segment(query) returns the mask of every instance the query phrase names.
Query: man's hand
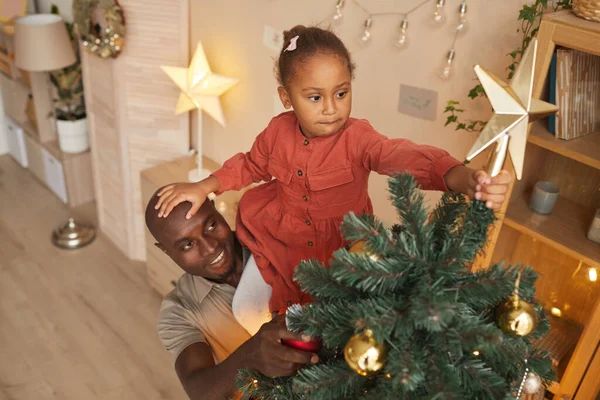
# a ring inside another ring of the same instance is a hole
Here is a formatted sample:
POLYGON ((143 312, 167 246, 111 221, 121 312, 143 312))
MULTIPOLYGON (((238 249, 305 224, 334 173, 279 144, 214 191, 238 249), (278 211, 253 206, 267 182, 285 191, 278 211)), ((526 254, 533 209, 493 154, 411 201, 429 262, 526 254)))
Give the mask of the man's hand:
POLYGON ((290 376, 305 365, 318 362, 318 357, 316 354, 295 349, 286 346, 281 343, 281 339, 287 339, 303 341, 307 341, 311 338, 287 330, 285 324, 285 315, 277 315, 272 321, 265 323, 255 335, 243 345, 243 349, 241 349, 246 355, 249 362, 249 368, 256 370, 266 376, 272 377, 283 376, 290 376))
POLYGON ((175 364, 176 371, 190 399, 195 400, 216 400, 231 397, 236 391, 235 381, 239 368, 250 368, 270 377, 285 376, 291 376, 304 365, 318 362, 318 355, 311 353, 291 348, 280 343, 282 339, 306 340, 307 338, 287 330, 285 326, 285 318, 282 314, 262 326, 258 333, 243 344, 220 364, 215 365, 211 348, 205 343, 195 343, 187 347, 178 357, 175 364))

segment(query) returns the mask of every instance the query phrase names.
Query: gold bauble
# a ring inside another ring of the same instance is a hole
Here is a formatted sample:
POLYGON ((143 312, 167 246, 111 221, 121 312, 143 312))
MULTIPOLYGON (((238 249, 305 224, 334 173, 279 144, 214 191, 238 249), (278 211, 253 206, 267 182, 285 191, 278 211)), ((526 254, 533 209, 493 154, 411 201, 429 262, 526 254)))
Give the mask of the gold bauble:
POLYGON ((344 349, 344 357, 349 367, 362 376, 370 376, 381 370, 385 366, 387 351, 385 344, 378 343, 373 337, 373 333, 369 328, 365 330, 352 336, 348 341, 344 349))
POLYGON ((515 337, 521 337, 526 336, 535 330, 538 320, 537 313, 530 304, 522 300, 513 298, 504 304, 498 307, 496 311, 496 319, 498 327, 505 333, 515 337))
POLYGON ((367 248, 366 241, 362 240, 361 240, 352 245, 348 251, 352 253, 360 254, 369 256, 370 259, 376 262, 381 258, 377 255, 373 253, 367 248))

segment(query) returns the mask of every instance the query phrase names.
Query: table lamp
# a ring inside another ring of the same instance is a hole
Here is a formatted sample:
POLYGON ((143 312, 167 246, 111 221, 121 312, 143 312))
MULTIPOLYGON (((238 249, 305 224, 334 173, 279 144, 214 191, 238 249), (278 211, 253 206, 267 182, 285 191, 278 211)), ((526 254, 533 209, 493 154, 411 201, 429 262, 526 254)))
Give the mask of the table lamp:
POLYGON ((224 127, 225 121, 220 102, 219 96, 236 84, 238 79, 212 73, 200 41, 188 68, 165 66, 160 67, 171 78, 181 91, 175 113, 180 114, 197 108, 197 168, 188 172, 188 180, 194 182, 199 181, 211 175, 208 170, 203 169, 202 134, 203 110, 224 127))
MULTIPOLYGON (((15 22, 15 66, 23 70, 33 72, 46 72, 64 68, 76 62, 76 58, 62 17, 54 14, 36 14, 18 18, 15 22)), ((95 237, 95 228, 89 225, 78 222, 73 218, 69 218, 68 222, 54 230, 52 237, 53 244, 63 249, 75 249, 80 248, 92 242, 95 237)), ((50 85, 48 88, 51 99, 50 85)))

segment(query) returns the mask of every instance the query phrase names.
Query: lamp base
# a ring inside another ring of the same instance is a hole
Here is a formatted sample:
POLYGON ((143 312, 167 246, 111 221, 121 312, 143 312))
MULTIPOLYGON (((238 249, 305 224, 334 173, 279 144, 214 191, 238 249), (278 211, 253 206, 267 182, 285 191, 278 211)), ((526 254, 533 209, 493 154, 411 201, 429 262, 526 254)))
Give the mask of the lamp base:
POLYGON ((188 176, 188 181, 193 182, 198 182, 209 177, 211 174, 211 172, 205 169, 204 168, 200 174, 197 168, 194 169, 189 171, 188 176))
POLYGON ((96 236, 96 231, 94 227, 90 225, 76 221, 74 218, 69 218, 68 222, 54 230, 52 234, 52 242, 55 246, 63 249, 72 250, 81 248, 93 242, 96 236))

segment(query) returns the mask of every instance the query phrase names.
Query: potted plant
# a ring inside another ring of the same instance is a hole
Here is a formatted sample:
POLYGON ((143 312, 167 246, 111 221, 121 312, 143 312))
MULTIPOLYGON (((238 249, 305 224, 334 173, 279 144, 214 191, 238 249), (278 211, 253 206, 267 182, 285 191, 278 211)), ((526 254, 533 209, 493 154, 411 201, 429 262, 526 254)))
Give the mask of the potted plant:
MULTIPOLYGON (((50 72, 50 80, 54 87, 56 96, 54 100, 55 109, 54 112, 56 119, 59 144, 62 151, 69 153, 76 153, 84 151, 89 148, 89 142, 87 130, 87 124, 81 64, 80 63, 77 39, 74 33, 73 23, 65 22, 66 27, 72 42, 77 61, 73 64, 65 68, 50 72)), ((57 6, 52 4, 52 13, 59 14, 59 10, 57 6)))

